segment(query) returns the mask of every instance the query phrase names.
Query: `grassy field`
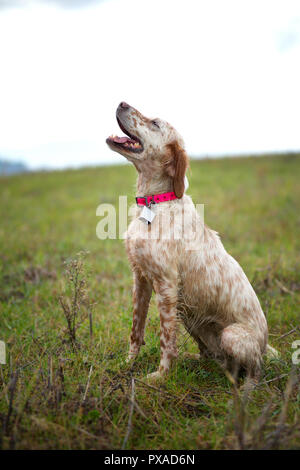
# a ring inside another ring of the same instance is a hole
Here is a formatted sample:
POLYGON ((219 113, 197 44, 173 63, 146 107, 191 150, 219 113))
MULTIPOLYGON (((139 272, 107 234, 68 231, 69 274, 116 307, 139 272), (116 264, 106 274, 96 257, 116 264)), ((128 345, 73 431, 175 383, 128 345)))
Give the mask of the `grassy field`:
POLYGON ((187 341, 183 330, 179 330, 180 356, 172 372, 163 384, 150 386, 144 382, 145 374, 156 370, 159 360, 159 320, 154 297, 151 302, 146 333, 146 343, 132 369, 125 362, 131 323, 131 274, 122 240, 98 240, 95 232, 97 223, 96 208, 102 202, 117 204, 119 195, 128 195, 130 202, 134 202, 135 169, 129 165, 57 172, 28 174, 0 179, 0 337, 7 345, 7 364, 0 366, 0 449, 107 449, 124 447, 128 449, 224 449, 247 448, 300 448, 300 365, 292 372, 293 341, 300 340, 299 318, 300 280, 300 154, 269 157, 192 161, 189 176, 189 191, 195 203, 205 203, 205 223, 219 232, 226 248, 241 264, 256 290, 268 320, 270 332, 270 343, 281 352, 280 359, 266 362, 260 384, 248 397, 242 395, 213 360, 192 361, 182 358, 182 351, 197 351, 191 339, 187 341), (77 297, 74 301, 74 284, 77 297))

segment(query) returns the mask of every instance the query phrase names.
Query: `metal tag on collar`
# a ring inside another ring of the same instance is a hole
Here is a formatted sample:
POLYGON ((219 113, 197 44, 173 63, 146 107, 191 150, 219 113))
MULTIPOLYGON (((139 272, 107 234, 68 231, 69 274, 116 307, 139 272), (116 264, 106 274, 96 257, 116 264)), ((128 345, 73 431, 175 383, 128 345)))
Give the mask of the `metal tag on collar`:
POLYGON ((156 203, 154 197, 154 195, 150 196, 149 197, 153 198, 152 199, 149 203, 148 201, 148 196, 146 196, 145 198, 146 206, 150 209, 151 209, 151 205, 155 205, 156 203))
POLYGON ((146 225, 150 225, 153 220, 155 216, 155 214, 151 209, 151 205, 154 204, 155 204, 154 197, 153 195, 152 198, 151 202, 148 202, 148 196, 146 196, 145 199, 145 204, 146 204, 139 218, 145 222, 148 224, 146 225))

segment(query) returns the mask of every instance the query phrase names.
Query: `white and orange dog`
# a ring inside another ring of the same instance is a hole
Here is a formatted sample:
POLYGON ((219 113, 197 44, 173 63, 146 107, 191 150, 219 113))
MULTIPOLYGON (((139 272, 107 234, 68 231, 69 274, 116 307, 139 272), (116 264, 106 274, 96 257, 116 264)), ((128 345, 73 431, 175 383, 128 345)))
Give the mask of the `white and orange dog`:
POLYGON ((254 290, 241 267, 225 250, 217 233, 203 224, 196 237, 174 237, 176 226, 182 219, 180 214, 184 205, 184 233, 192 232, 198 216, 191 198, 185 194, 185 174, 189 163, 182 138, 170 124, 160 119, 149 119, 123 101, 118 107, 116 114, 119 125, 126 136, 121 137, 111 136, 106 140, 111 149, 121 154, 133 163, 138 173, 136 215, 130 223, 126 237, 126 247, 134 278, 133 297, 133 319, 128 360, 134 360, 144 342, 145 323, 152 291, 156 293, 161 327, 160 336, 161 356, 159 370, 149 376, 157 378, 168 372, 172 361, 177 356, 176 329, 178 318, 182 320, 187 330, 196 341, 201 354, 208 355, 222 361, 228 367, 245 369, 249 378, 257 379, 261 370, 262 357, 268 348, 271 354, 277 354, 268 344, 268 329, 266 319, 254 290), (157 229, 158 237, 148 237, 149 231, 157 229), (147 223, 139 218, 146 209, 147 223))

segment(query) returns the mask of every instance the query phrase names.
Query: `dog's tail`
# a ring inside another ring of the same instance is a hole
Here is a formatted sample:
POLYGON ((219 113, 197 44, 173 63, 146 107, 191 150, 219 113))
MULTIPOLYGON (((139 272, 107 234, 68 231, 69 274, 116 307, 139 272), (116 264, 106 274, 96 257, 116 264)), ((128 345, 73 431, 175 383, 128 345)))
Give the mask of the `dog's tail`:
POLYGON ((265 355, 265 356, 267 359, 268 360, 276 359, 280 358, 280 353, 274 348, 268 344, 267 345, 265 355))

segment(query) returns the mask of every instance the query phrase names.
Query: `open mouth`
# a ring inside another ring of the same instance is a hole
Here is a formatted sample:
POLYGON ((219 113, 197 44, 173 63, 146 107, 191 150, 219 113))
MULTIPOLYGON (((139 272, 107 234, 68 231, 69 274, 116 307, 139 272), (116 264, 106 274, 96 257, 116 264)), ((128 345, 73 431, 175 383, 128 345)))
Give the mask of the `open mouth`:
POLYGON ((130 133, 122 124, 118 117, 117 116, 117 120, 119 125, 121 129, 126 135, 121 137, 117 136, 113 136, 113 135, 107 138, 106 142, 120 148, 122 148, 128 151, 136 153, 139 153, 143 151, 143 147, 142 143, 139 138, 130 133))

